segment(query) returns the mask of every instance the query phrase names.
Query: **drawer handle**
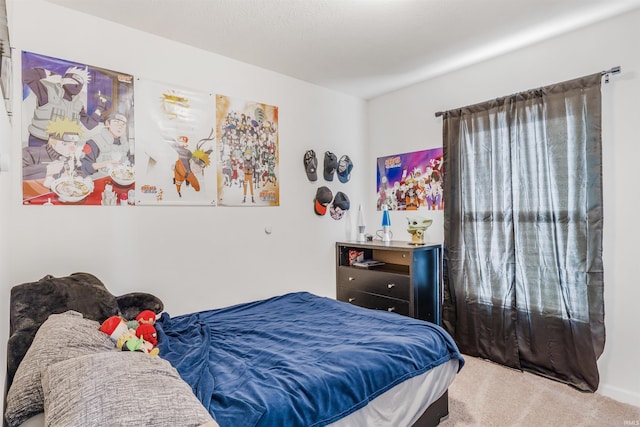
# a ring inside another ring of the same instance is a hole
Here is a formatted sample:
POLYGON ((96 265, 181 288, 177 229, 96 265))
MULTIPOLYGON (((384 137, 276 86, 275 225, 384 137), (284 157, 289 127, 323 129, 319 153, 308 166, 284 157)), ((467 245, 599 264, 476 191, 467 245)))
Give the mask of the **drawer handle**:
POLYGON ((355 279, 355 278, 350 276, 349 278, 348 276, 348 281, 354 281, 355 279))
POLYGON ((394 307, 390 307, 386 310, 389 312, 395 312, 396 308, 394 307))
POLYGON ((395 284, 393 283, 388 283, 387 285, 388 289, 393 289, 395 286, 395 284))
POLYGON ((351 303, 355 301, 357 299, 353 297, 349 297, 351 298, 348 298, 348 302, 351 303))

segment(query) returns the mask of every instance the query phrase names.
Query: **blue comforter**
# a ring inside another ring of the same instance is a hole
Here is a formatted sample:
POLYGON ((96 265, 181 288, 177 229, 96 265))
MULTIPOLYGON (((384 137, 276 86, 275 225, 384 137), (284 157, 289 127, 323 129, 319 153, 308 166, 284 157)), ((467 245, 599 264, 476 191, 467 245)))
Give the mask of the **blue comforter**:
POLYGON ((335 421, 366 405, 371 400, 400 382, 424 372, 451 359, 459 359, 461 368, 464 361, 450 336, 442 329, 434 324, 391 313, 366 309, 304 292, 298 292, 250 303, 174 317, 164 312, 157 324, 160 355, 173 365, 221 427, 256 426, 322 426, 335 421))

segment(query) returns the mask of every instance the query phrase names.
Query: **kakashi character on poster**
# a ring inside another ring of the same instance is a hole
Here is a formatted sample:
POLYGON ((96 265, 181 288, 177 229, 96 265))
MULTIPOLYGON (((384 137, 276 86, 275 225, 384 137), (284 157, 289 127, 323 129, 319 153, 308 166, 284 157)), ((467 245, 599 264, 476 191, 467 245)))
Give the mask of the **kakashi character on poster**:
POLYGON ((36 147, 46 145, 48 137, 46 130, 49 122, 58 118, 67 118, 82 123, 87 130, 91 130, 97 126, 106 107, 106 97, 98 96, 98 102, 91 115, 88 114, 85 104, 80 93, 90 81, 90 76, 87 69, 72 66, 66 69, 63 76, 44 68, 39 67, 23 69, 22 74, 23 83, 30 88, 37 100, 29 128, 28 146, 36 147))

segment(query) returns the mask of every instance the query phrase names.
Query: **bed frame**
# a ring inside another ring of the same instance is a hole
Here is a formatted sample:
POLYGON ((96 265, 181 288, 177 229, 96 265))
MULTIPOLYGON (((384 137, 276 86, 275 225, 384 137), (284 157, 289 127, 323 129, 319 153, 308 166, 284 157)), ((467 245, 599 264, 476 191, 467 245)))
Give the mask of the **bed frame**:
POLYGON ((417 421, 413 425, 413 427, 431 427, 436 426, 447 419, 449 415, 448 404, 448 389, 440 398, 431 404, 417 421))

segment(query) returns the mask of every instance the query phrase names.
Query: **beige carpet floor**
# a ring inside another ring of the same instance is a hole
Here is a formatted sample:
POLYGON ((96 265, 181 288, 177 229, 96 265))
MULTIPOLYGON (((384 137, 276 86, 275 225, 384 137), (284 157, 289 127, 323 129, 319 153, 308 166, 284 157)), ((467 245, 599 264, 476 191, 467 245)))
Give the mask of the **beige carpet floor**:
POLYGON ((440 424, 442 427, 463 426, 592 426, 640 426, 640 408, 619 402, 596 393, 583 393, 561 383, 528 373, 522 372, 480 359, 464 355, 466 363, 449 389, 449 418, 440 424))

